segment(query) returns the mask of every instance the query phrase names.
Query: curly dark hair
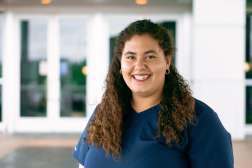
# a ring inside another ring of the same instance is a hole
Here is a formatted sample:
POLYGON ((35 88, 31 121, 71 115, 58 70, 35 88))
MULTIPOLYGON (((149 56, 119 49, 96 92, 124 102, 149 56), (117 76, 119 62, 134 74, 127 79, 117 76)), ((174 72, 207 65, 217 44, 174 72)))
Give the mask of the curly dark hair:
MULTIPOLYGON (((122 52, 126 41, 130 40, 135 35, 143 35, 147 34, 157 41, 164 53, 165 57, 172 57, 174 51, 174 47, 171 36, 168 31, 168 30, 163 27, 148 20, 139 20, 132 23, 121 32, 118 37, 109 71, 106 78, 106 87, 101 102, 96 108, 94 117, 89 123, 87 129, 88 134, 87 137, 87 142, 103 148, 107 154, 112 154, 112 156, 120 156, 123 130, 124 115, 128 112, 131 105, 132 94, 131 91, 126 84, 120 72, 121 64, 120 59, 121 61, 122 52)), ((158 123, 157 137, 164 136, 166 144, 171 145, 174 143, 180 143, 182 136, 182 132, 193 120, 195 115, 194 104, 195 103, 188 85, 181 75, 177 71, 174 65, 171 63, 169 75, 165 75, 165 82, 162 96, 160 104, 160 110, 157 125, 158 123)))

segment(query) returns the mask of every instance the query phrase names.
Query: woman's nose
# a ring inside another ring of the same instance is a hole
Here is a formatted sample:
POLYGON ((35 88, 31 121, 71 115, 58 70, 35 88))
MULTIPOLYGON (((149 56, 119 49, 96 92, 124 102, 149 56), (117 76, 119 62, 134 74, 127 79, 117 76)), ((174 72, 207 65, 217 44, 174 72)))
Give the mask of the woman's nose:
POLYGON ((142 59, 137 59, 135 64, 135 68, 145 68, 146 66, 146 64, 144 60, 142 59))

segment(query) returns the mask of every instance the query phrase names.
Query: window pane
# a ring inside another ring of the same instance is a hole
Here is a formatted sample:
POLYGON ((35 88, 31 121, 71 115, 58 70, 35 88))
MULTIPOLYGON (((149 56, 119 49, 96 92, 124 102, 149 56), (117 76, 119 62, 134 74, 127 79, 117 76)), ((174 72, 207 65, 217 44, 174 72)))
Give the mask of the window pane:
MULTIPOLYGON (((2 80, 2 60, 3 44, 3 25, 4 27, 3 22, 3 17, 0 13, 0 77, 2 80)), ((0 123, 2 120, 2 87, 0 84, 0 123)))
POLYGON ((4 25, 3 21, 3 17, 0 13, 0 77, 2 77, 2 55, 3 53, 2 54, 3 50, 3 29, 4 25))
POLYGON ((252 43, 252 33, 251 35, 252 31, 251 32, 252 24, 251 26, 252 22, 252 15, 247 15, 246 20, 246 55, 245 62, 246 60, 245 66, 246 78, 248 79, 252 79, 252 45, 251 47, 252 43))
POLYGON ((60 67, 61 101, 61 113, 60 111, 61 116, 85 116, 86 112, 85 110, 86 106, 86 68, 87 70, 86 63, 85 40, 85 25, 83 20, 79 19, 61 19, 60 22, 60 67))
POLYGON ((46 116, 46 104, 47 100, 46 95, 46 52, 46 40, 47 24, 46 20, 36 19, 32 20, 23 20, 20 22, 21 40, 21 73, 21 116, 46 116))
POLYGON ((248 124, 252 124, 252 86, 248 86, 247 88, 246 86, 246 123, 248 124))

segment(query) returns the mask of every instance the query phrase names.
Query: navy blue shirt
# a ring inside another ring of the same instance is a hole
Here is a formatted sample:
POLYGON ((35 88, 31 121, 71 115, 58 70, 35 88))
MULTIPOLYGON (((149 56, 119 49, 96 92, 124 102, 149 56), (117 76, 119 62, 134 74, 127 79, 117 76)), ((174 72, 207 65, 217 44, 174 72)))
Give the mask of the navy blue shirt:
POLYGON ((116 160, 111 155, 106 155, 104 150, 102 148, 98 148, 92 145, 88 145, 85 141, 86 135, 86 130, 82 133, 79 141, 75 148, 73 155, 76 160, 87 168, 233 168, 233 156, 231 138, 230 134, 225 129, 221 123, 216 113, 212 109, 202 102, 197 99, 195 104, 196 116, 196 122, 185 129, 183 133, 182 143, 171 146, 167 146, 165 143, 164 138, 155 138, 157 129, 157 124, 158 114, 160 110, 160 106, 156 105, 140 113, 136 112, 132 109, 124 119, 125 121, 123 132, 122 148, 121 157, 116 160))

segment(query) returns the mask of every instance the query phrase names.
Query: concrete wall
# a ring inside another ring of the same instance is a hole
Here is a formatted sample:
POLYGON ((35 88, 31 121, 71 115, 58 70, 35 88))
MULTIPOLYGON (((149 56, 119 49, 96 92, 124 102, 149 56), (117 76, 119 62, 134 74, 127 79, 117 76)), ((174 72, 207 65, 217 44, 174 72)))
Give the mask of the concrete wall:
POLYGON ((194 95, 208 103, 218 114, 224 125, 232 135, 234 139, 241 139, 244 137, 245 109, 245 94, 244 71, 245 39, 245 0, 193 0, 193 54, 192 52, 193 60, 193 87, 194 95))

